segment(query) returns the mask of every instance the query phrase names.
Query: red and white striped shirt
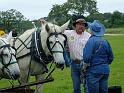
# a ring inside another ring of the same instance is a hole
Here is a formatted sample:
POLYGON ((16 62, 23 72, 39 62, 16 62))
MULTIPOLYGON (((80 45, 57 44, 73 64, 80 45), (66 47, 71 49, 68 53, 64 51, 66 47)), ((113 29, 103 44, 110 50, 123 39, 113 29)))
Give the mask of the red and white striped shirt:
POLYGON ((87 41, 91 35, 91 34, 85 31, 84 32, 83 31, 81 35, 77 34, 75 30, 67 30, 65 31, 64 32, 64 33, 67 37, 68 41, 68 45, 70 53, 70 56, 72 60, 79 59, 77 60, 82 60, 83 58, 83 49, 87 41))

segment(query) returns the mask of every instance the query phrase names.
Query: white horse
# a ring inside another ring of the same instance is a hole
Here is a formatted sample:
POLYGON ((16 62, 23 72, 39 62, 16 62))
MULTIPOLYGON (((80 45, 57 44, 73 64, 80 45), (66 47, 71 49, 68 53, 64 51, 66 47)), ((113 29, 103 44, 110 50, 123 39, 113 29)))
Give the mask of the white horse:
POLYGON ((3 78, 10 79, 14 79, 14 80, 18 78, 19 78, 20 74, 20 70, 16 59, 15 54, 16 51, 10 46, 9 41, 11 39, 7 38, 8 39, 4 38, 1 38, 0 36, 0 78, 2 79, 3 78))
MULTIPOLYGON (((67 22, 61 26, 58 26, 54 24, 44 21, 46 20, 41 20, 41 30, 39 31, 35 31, 37 30, 36 28, 32 29, 26 31, 15 40, 15 47, 17 50, 17 57, 21 72, 21 77, 20 81, 22 84, 26 84, 28 82, 28 78, 29 74, 35 76, 37 81, 39 81, 43 79, 42 74, 45 72, 47 72, 47 67, 45 63, 46 59, 47 56, 48 58, 48 55, 52 55, 54 60, 54 61, 58 67, 63 67, 65 63, 65 61, 63 55, 64 49, 64 45, 66 42, 66 37, 63 33, 65 29, 66 30, 70 21, 67 22), (35 58, 34 60, 33 58, 36 53, 38 57, 36 57, 41 59, 37 59, 41 62, 36 62, 35 58), (40 44, 41 43, 40 49, 42 46, 42 51, 39 52, 38 44, 39 46, 40 44), (31 53, 31 49, 35 49, 33 53, 31 53), (35 46, 36 47, 31 46, 33 43, 35 46), (39 32, 37 35, 36 32, 39 32), (38 55, 41 54, 42 56, 38 55), (31 38, 33 37, 34 39, 31 38), (32 34, 33 33, 35 34, 32 34), (40 38, 37 38, 38 37, 40 38)), ((42 88, 41 85, 42 84, 38 84, 36 88, 36 93, 41 93, 42 88)), ((13 44, 12 41, 11 44, 13 44)))

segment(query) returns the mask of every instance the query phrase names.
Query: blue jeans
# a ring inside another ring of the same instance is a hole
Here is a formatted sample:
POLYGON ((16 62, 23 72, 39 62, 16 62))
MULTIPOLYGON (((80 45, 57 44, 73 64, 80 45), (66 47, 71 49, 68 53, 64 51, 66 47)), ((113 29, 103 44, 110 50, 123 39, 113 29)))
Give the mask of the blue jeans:
POLYGON ((86 78, 88 89, 89 93, 108 93, 108 80, 109 74, 104 74, 94 73, 88 72, 86 78))
MULTIPOLYGON (((81 90, 81 78, 80 80, 81 72, 81 64, 76 64, 72 62, 71 67, 71 75, 73 83, 73 89, 74 93, 82 93, 81 90)), ((85 86, 85 90, 88 90, 86 88, 85 86)), ((86 92, 85 91, 85 93, 86 93, 86 92)))

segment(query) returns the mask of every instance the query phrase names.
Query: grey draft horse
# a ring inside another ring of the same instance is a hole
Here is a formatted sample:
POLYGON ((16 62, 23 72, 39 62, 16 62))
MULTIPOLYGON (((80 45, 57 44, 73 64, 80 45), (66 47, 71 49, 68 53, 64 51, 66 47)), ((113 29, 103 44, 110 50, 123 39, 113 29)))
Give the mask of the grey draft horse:
POLYGON ((15 80, 19 78, 20 74, 20 71, 19 66, 17 62, 15 54, 16 52, 10 45, 9 43, 10 39, 11 38, 6 38, 8 39, 0 37, 0 78, 2 79, 3 78, 7 79, 11 79, 15 80))
MULTIPOLYGON (((44 79, 43 78, 42 76, 44 72, 47 72, 47 67, 45 63, 46 59, 48 56, 48 55, 52 55, 54 62, 55 63, 57 67, 63 68, 63 66, 65 63, 65 61, 63 55, 65 44, 67 40, 66 36, 63 34, 64 30, 66 30, 70 21, 67 22, 61 26, 58 26, 54 24, 48 22, 44 20, 41 20, 41 29, 37 31, 37 29, 31 29, 24 32, 23 34, 16 38, 15 42, 14 43, 15 44, 14 47, 16 48, 17 52, 16 56, 17 56, 18 61, 21 73, 20 80, 20 81, 22 85, 27 83, 28 81, 29 74, 36 77, 36 81, 40 81, 44 79), (32 58, 36 55, 35 54, 37 55, 37 58, 41 58, 38 60, 41 62, 37 62, 34 57, 34 59, 32 58), (42 47, 41 51, 40 52, 38 47, 40 44, 40 48, 42 47), (37 35, 36 32, 39 32, 37 35), (36 50, 31 50, 31 49, 35 49, 36 50), (33 53, 30 51, 34 51, 33 53), (39 55, 40 53, 41 55, 41 56, 39 55), (34 40, 33 38, 34 36, 34 40), (38 37, 40 38, 37 38, 38 37), (33 47, 34 46, 36 47, 33 47)), ((40 84, 39 83, 36 87, 36 93, 41 93, 42 91, 42 85, 40 84)), ((13 42, 12 40, 11 44, 13 44, 13 42)))

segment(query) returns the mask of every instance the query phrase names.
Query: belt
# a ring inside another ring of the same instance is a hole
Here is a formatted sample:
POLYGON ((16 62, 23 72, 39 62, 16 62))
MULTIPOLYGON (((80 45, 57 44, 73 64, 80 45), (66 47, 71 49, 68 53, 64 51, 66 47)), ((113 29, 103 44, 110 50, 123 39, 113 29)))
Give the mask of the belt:
POLYGON ((82 61, 77 59, 72 61, 74 62, 72 63, 78 64, 82 63, 80 62, 82 61))

